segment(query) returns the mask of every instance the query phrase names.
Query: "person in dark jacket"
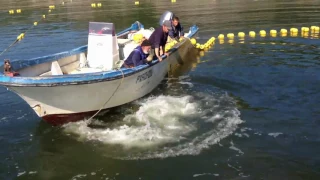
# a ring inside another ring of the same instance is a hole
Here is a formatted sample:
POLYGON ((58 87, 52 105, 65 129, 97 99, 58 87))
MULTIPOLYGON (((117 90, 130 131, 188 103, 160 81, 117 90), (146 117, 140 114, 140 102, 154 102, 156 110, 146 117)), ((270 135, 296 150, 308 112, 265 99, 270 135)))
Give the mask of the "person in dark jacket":
POLYGON ((164 54, 164 47, 166 44, 168 36, 168 32, 172 29, 171 23, 169 20, 165 20, 163 23, 163 25, 155 29, 154 31, 149 38, 151 45, 152 50, 151 48, 150 57, 151 55, 153 59, 154 57, 155 56, 159 61, 163 61, 162 60, 161 56, 164 54))
POLYGON ((176 16, 174 16, 171 21, 172 28, 170 29, 172 30, 169 30, 168 34, 171 39, 175 39, 178 40, 181 38, 179 37, 184 37, 184 33, 183 28, 180 23, 179 20, 180 19, 176 16))
POLYGON ((132 51, 128 57, 124 62, 123 66, 127 68, 131 68, 134 67, 151 62, 152 60, 153 59, 148 59, 149 53, 151 48, 151 44, 148 40, 144 40, 141 44, 141 45, 137 47, 132 51))

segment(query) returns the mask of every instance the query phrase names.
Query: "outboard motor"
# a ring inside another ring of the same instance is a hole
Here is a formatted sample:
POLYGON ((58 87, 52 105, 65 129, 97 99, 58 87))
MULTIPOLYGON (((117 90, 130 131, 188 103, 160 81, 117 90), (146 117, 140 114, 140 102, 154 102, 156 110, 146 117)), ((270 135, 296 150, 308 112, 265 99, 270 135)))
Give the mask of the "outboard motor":
POLYGON ((159 26, 162 26, 164 21, 167 20, 172 20, 172 19, 174 15, 173 13, 169 11, 165 11, 160 18, 159 24, 161 25, 159 26))

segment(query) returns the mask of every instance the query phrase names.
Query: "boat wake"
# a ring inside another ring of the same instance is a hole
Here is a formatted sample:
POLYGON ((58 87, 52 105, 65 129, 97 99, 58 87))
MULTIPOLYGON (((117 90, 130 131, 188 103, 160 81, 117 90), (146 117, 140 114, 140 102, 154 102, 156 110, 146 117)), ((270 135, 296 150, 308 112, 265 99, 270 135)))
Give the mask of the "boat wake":
POLYGON ((204 149, 218 142, 234 132, 239 124, 243 122, 240 118, 240 113, 237 109, 233 99, 227 95, 216 94, 210 95, 202 93, 196 93, 192 95, 176 96, 166 96, 162 95, 155 97, 146 98, 136 102, 141 106, 135 113, 125 115, 122 121, 116 121, 107 123, 97 120, 76 122, 67 124, 63 126, 65 132, 68 133, 76 134, 80 141, 98 141, 112 148, 114 152, 108 152, 108 157, 123 159, 139 159, 162 158, 184 155, 197 155, 204 149), (91 128, 96 126, 100 128, 91 128))

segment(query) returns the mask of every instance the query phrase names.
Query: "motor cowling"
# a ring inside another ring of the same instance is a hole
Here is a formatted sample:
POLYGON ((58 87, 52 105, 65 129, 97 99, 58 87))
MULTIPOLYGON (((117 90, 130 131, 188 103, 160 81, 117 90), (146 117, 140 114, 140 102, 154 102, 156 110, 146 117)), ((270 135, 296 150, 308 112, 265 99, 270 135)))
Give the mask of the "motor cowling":
POLYGON ((172 20, 172 19, 174 15, 173 13, 169 11, 165 11, 161 16, 160 18, 159 25, 162 26, 164 21, 167 20, 172 20))

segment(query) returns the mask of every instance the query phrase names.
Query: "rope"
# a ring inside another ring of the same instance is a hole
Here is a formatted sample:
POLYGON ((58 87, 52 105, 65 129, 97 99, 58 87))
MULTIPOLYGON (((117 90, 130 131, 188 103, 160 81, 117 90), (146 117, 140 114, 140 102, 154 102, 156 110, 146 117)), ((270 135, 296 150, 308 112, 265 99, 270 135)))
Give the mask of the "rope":
POLYGON ((2 54, 9 50, 15 43, 19 41, 17 38, 16 40, 3 51, 0 53, 0 56, 2 56, 2 54))
POLYGON ((25 32, 20 34, 14 42, 10 45, 3 51, 0 53, 0 56, 3 56, 1 55, 10 49, 10 48, 18 42, 22 40, 27 32, 33 28, 33 27, 37 26, 38 22, 43 21, 41 20, 45 19, 45 15, 43 15, 41 19, 39 21, 35 21, 33 25, 26 30, 25 32))
MULTIPOLYGON (((43 14, 41 19, 38 19, 40 20, 34 22, 32 26, 25 31, 25 32, 20 34, 15 41, 4 50, 0 53, 0 57, 1 56, 6 52, 13 46, 18 42, 22 40, 27 32, 33 28, 34 27, 38 25, 38 22, 40 22, 47 17, 45 16, 47 15, 43 14)), ((48 12, 49 12, 50 14, 51 10, 54 10, 56 7, 56 5, 50 5, 49 8, 48 12)), ((64 2, 60 5, 62 6, 67 2, 64 2)))
POLYGON ((120 70, 122 74, 122 78, 120 82, 115 90, 109 98, 101 107, 97 112, 88 119, 88 122, 90 122, 96 115, 100 113, 100 112, 103 108, 103 106, 104 108, 111 99, 117 91, 122 83, 124 79, 124 74, 122 70, 120 69, 118 70, 120 70))

